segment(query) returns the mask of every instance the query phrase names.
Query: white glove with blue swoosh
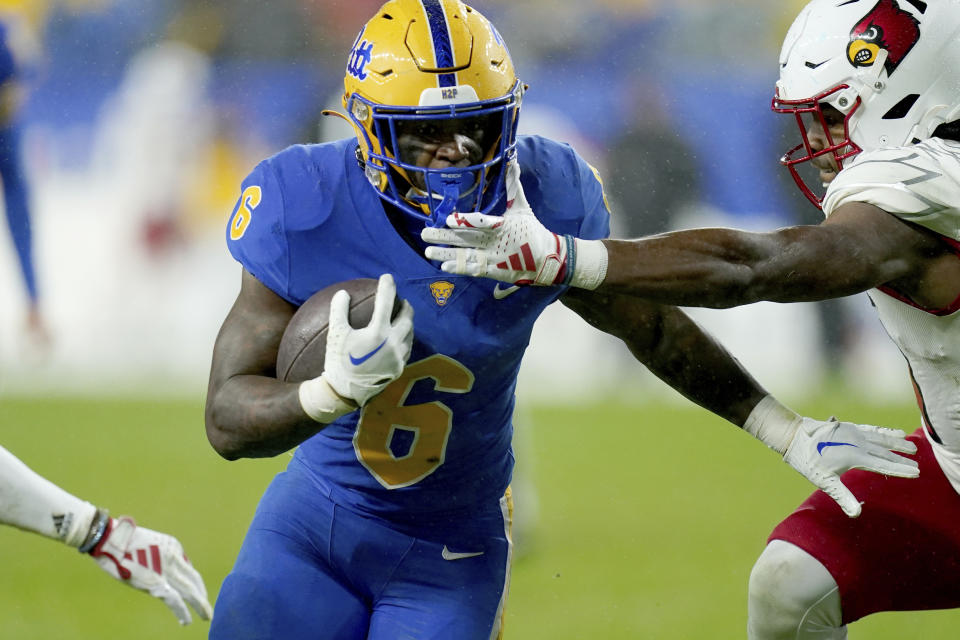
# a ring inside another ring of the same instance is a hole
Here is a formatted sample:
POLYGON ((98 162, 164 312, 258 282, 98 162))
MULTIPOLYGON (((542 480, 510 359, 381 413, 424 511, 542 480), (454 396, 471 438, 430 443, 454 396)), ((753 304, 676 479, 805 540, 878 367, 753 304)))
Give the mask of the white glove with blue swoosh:
POLYGON ((905 433, 900 430, 838 421, 835 417, 825 422, 801 416, 782 405, 771 396, 766 396, 752 411, 743 428, 772 448, 783 454, 784 460, 832 498, 850 518, 861 514, 861 504, 853 494, 841 481, 840 475, 849 470, 856 468, 896 477, 917 478, 920 472, 916 461, 898 455, 893 451, 910 454, 916 453, 916 445, 905 439, 905 433))
POLYGON ((411 353, 413 340, 413 307, 405 300, 399 312, 391 319, 397 287, 391 274, 382 274, 379 279, 371 320, 366 327, 353 328, 349 322, 350 295, 344 290, 338 291, 331 300, 323 375, 302 383, 299 390, 301 405, 310 417, 322 423, 328 423, 343 414, 362 406, 401 374, 411 353), (344 400, 356 403, 353 407, 344 400))

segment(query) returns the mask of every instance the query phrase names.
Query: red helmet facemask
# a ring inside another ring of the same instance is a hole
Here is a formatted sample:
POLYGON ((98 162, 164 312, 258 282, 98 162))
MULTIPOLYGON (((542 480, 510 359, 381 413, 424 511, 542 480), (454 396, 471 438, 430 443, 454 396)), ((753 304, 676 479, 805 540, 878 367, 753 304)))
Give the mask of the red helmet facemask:
POLYGON ((778 113, 793 114, 801 134, 801 143, 792 148, 780 158, 780 163, 788 168, 795 182, 807 198, 818 208, 822 208, 823 197, 817 195, 798 172, 797 165, 830 153, 836 163, 838 173, 843 167, 843 161, 861 152, 861 148, 849 139, 849 120, 861 105, 861 98, 857 96, 854 104, 844 117, 844 132, 841 140, 834 141, 821 106, 831 96, 850 87, 846 84, 842 84, 820 93, 810 98, 793 100, 781 99, 777 90, 771 104, 772 110, 778 113), (814 150, 808 138, 808 128, 802 119, 807 113, 821 125, 827 145, 819 150, 814 150))

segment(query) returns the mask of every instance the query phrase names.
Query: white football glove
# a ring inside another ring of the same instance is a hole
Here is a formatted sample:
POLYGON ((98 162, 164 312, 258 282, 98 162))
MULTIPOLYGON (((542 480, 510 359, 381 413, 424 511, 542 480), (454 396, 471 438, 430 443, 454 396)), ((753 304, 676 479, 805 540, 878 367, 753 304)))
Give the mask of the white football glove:
POLYGON ((841 481, 839 476, 848 470, 856 468, 896 477, 917 478, 920 472, 916 461, 897 455, 893 451, 912 454, 917 452, 915 444, 906 440, 904 431, 868 425, 841 422, 834 418, 825 422, 804 417, 793 439, 784 456, 784 460, 835 500, 848 516, 857 517, 861 511, 861 504, 852 493, 841 481))
MULTIPOLYGON (((413 307, 405 300, 396 318, 390 321, 396 295, 396 286, 391 274, 383 274, 379 279, 372 317, 367 327, 355 329, 350 326, 348 319, 350 296, 345 290, 338 291, 331 300, 329 323, 323 378, 337 395, 355 402, 361 407, 401 374, 411 353, 413 340, 413 307)), ((301 403, 305 396, 301 392, 301 403)))
POLYGON ((453 213, 447 217, 448 229, 427 227, 420 234, 425 242, 449 246, 426 247, 425 254, 428 259, 441 261, 441 270, 454 274, 487 277, 519 285, 548 285, 566 284, 592 289, 599 285, 606 273, 607 249, 598 241, 584 241, 568 235, 561 236, 550 231, 537 219, 526 198, 520 182, 520 168, 515 158, 508 161, 506 173, 507 206, 503 217, 477 213, 453 213))
POLYGON ((914 478, 919 476, 918 463, 914 460, 898 455, 893 451, 910 454, 917 453, 916 445, 905 439, 906 434, 901 430, 838 421, 835 417, 825 422, 800 416, 780 404, 769 395, 756 406, 743 428, 783 455, 785 461, 833 499, 850 518, 861 514, 861 504, 839 478, 844 472, 855 468, 895 477, 914 478))
POLYGON ((137 526, 131 517, 110 518, 105 531, 97 544, 89 553, 101 568, 113 577, 130 586, 162 600, 171 610, 182 625, 189 624, 192 619, 186 603, 190 604, 202 619, 210 620, 212 613, 203 579, 188 560, 179 541, 172 536, 137 526))

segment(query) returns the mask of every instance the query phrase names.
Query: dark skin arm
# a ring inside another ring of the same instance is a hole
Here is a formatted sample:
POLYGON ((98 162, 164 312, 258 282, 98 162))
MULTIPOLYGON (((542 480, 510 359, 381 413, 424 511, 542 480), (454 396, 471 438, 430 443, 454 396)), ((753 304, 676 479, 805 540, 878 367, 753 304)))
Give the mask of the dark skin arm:
POLYGON ((688 399, 739 426, 743 424, 751 411, 767 393, 725 349, 678 308, 654 303, 631 296, 574 289, 570 289, 561 301, 595 327, 623 340, 633 355, 661 379, 688 399))
POLYGON ((244 269, 239 294, 221 328, 214 347, 205 412, 206 431, 209 442, 220 455, 229 460, 245 457, 270 457, 293 448, 324 427, 306 415, 300 405, 297 383, 287 383, 276 379, 275 364, 281 337, 296 308, 268 288, 244 269))
POLYGON ((886 283, 923 306, 936 309, 951 304, 960 292, 960 261, 939 236, 930 231, 905 222, 866 202, 844 205, 820 225, 790 227, 767 233, 755 233, 726 229, 701 229, 674 232, 636 240, 605 240, 609 256, 607 276, 599 290, 629 294, 668 304, 721 308, 737 306, 762 300, 785 302, 821 300, 855 294, 886 283))

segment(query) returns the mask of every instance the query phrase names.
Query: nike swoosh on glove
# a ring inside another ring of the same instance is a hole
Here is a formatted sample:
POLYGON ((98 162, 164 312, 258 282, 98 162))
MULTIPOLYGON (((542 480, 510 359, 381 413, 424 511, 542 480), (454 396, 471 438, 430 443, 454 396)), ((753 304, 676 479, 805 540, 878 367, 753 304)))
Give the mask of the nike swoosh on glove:
POLYGON ((372 317, 367 327, 354 329, 348 322, 350 295, 344 290, 337 291, 331 301, 324 369, 322 377, 339 396, 353 400, 361 407, 401 374, 411 353, 413 341, 413 307, 405 300, 395 319, 390 320, 396 294, 396 285, 391 274, 382 274, 379 279, 372 317))
POLYGON ((824 422, 804 416, 783 458, 790 465, 835 500, 844 512, 852 518, 861 514, 861 504, 841 480, 840 475, 851 469, 862 469, 889 476, 912 478, 920 476, 917 461, 898 455, 893 451, 912 454, 917 452, 916 445, 906 439, 904 431, 874 426, 842 422, 834 418, 824 422))

